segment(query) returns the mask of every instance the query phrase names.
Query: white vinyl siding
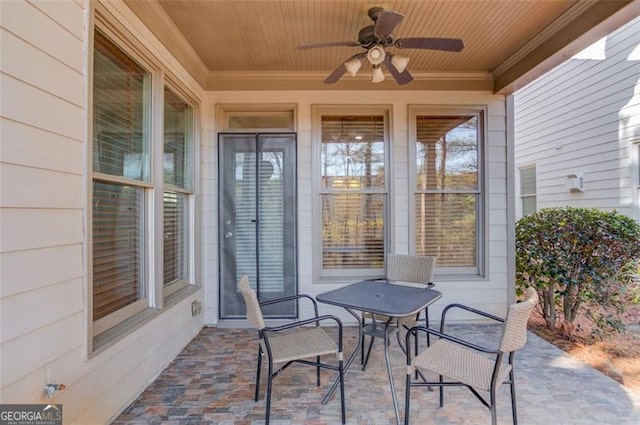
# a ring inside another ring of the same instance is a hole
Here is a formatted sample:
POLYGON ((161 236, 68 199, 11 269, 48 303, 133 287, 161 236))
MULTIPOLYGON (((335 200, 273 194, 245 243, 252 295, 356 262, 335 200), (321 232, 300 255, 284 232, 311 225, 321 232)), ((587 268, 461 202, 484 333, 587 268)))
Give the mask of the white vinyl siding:
POLYGON ((603 55, 590 57, 581 54, 581 59, 570 59, 515 93, 515 164, 517 169, 532 163, 536 163, 538 208, 561 206, 594 207, 606 210, 615 210, 634 217, 632 209, 634 195, 632 186, 631 143, 640 123, 639 94, 637 90, 638 76, 640 72, 640 58, 636 53, 640 44, 640 18, 636 18, 605 38, 603 55), (568 174, 583 174, 585 184, 585 192, 569 192, 564 184, 568 174))

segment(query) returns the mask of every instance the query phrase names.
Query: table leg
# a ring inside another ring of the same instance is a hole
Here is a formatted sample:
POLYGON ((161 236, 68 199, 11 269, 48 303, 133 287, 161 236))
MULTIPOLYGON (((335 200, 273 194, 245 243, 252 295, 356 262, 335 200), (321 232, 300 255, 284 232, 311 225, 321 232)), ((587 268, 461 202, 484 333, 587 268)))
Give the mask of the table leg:
MULTIPOLYGON (((344 365, 343 375, 343 379, 354 360, 360 349, 362 345, 363 336, 363 332, 360 317, 359 315, 350 309, 345 308, 356 320, 359 325, 359 335, 357 341, 357 345, 355 349, 351 354, 347 360, 344 365)), ((339 375, 325 395, 322 401, 322 404, 326 404, 335 391, 339 383, 339 375)))
POLYGON ((396 393, 395 388, 392 371, 389 355, 388 349, 389 345, 389 336, 387 331, 388 323, 385 328, 384 339, 384 353, 387 371, 390 387, 393 403, 394 410, 396 419, 396 424, 400 425, 400 419, 396 393))

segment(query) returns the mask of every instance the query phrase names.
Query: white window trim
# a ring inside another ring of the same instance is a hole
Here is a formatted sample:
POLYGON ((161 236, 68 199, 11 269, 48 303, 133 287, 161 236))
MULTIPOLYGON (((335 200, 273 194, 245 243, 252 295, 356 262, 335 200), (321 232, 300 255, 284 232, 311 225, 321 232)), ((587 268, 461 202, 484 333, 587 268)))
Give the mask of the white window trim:
POLYGON ((412 236, 416 234, 415 205, 415 196, 417 192, 416 172, 417 168, 415 159, 417 155, 415 141, 417 137, 417 127, 416 116, 421 115, 430 115, 469 114, 478 116, 479 133, 482 138, 478 146, 478 192, 480 196, 477 208, 478 216, 478 223, 476 239, 477 253, 477 267, 442 267, 436 266, 435 274, 439 280, 478 279, 486 279, 489 273, 488 265, 490 260, 489 243, 488 237, 489 233, 489 180, 486 176, 489 165, 487 152, 489 143, 488 126, 488 114, 486 105, 408 105, 408 138, 409 202, 409 252, 416 253, 416 241, 412 236))
POLYGON ((86 274, 85 281, 86 296, 85 305, 86 334, 87 338, 85 357, 89 357, 153 318, 167 306, 174 304, 176 300, 186 297, 191 291, 180 293, 187 287, 196 288, 199 277, 197 267, 199 255, 198 219, 199 153, 200 148, 199 133, 200 129, 199 114, 201 100, 169 74, 165 75, 165 65, 151 54, 123 25, 108 18, 110 14, 101 3, 90 4, 90 27, 88 41, 86 92, 86 139, 87 199, 85 221, 88 225, 85 249, 86 274), (145 297, 98 320, 93 321, 93 291, 92 216, 93 182, 97 180, 118 183, 127 183, 130 179, 93 172, 93 59, 95 29, 98 29, 128 55, 146 69, 151 75, 150 100, 150 124, 151 182, 136 181, 136 186, 144 189, 145 205, 144 235, 146 247, 144 258, 144 274, 145 297), (164 89, 166 85, 192 107, 192 175, 191 187, 186 189, 164 184, 163 173, 163 141, 164 89), (163 193, 165 189, 189 194, 188 210, 189 218, 189 253, 188 278, 164 288, 163 281, 162 252, 163 216, 163 193))
POLYGON ((221 131, 228 132, 237 132, 241 133, 248 132, 297 132, 297 104, 285 104, 218 104, 216 114, 218 115, 216 120, 221 131), (229 128, 229 119, 233 116, 277 116, 282 114, 290 114, 292 119, 291 123, 288 127, 280 128, 229 128))
MULTIPOLYGON (((191 180, 186 188, 164 183, 162 178, 162 191, 172 191, 188 195, 187 210, 189 226, 188 230, 188 243, 186 247, 188 251, 187 278, 177 281, 166 287, 162 286, 162 294, 164 301, 168 297, 189 285, 195 285, 196 267, 196 237, 197 233, 195 225, 196 219, 196 189, 198 180, 197 165, 199 161, 199 140, 197 136, 198 123, 197 119, 199 115, 198 100, 181 86, 169 75, 165 75, 162 93, 164 93, 165 87, 169 89, 191 107, 191 135, 192 143, 190 160, 193 165, 191 171, 191 180)), ((158 155, 158 175, 163 177, 164 167, 162 155, 158 155)), ((162 261, 158 261, 157 271, 163 282, 163 272, 162 261)), ((160 225, 159 234, 163 234, 164 230, 161 216, 160 225)), ((163 249, 162 242, 159 237, 158 243, 161 254, 163 249)), ((162 196, 159 196, 160 212, 163 208, 162 196)), ((164 114, 162 110, 162 117, 161 124, 164 130, 164 114)), ((158 143, 164 147, 164 139, 158 143)), ((164 104, 164 98, 160 104, 162 109, 164 104)))
POLYGON ((321 167, 321 144, 322 124, 321 119, 323 115, 382 115, 384 121, 385 167, 385 191, 376 193, 384 193, 386 197, 384 214, 385 218, 385 252, 389 251, 391 244, 391 228, 390 213, 393 209, 392 191, 390 178, 391 150, 390 138, 392 117, 392 105, 312 105, 312 175, 313 195, 312 210, 313 270, 314 282, 325 283, 347 282, 359 279, 378 277, 385 275, 384 269, 350 269, 328 270, 322 268, 322 200, 320 195, 324 192, 322 188, 322 180, 320 175, 321 167))
POLYGON ((538 208, 538 171, 537 166, 534 162, 522 165, 517 168, 516 185, 517 195, 518 201, 516 210, 518 219, 524 217, 523 204, 523 199, 526 197, 535 197, 536 201, 535 206, 537 212, 538 208), (530 168, 535 168, 536 191, 532 194, 523 195, 521 189, 521 174, 523 170, 532 169, 530 168))

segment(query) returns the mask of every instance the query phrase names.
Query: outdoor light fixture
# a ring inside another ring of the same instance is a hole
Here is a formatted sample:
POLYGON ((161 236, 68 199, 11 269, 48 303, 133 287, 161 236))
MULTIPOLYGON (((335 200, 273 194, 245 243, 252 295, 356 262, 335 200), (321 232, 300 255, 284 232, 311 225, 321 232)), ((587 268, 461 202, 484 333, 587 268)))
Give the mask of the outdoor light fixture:
POLYGON ((386 54, 382 46, 378 45, 376 45, 368 50, 367 55, 367 57, 370 63, 375 66, 380 64, 384 61, 386 54))
POLYGON ((384 81, 385 77, 382 69, 379 65, 375 65, 373 68, 371 76, 371 81, 374 83, 378 83, 384 81))
POLYGON ((370 78, 373 83, 378 83, 384 81, 385 77, 382 66, 384 62, 389 67, 393 66, 400 74, 406 70, 410 58, 397 55, 389 54, 387 59, 387 54, 382 45, 376 45, 368 49, 366 56, 364 53, 355 55, 343 63, 344 68, 350 76, 355 77, 361 68, 365 57, 372 66, 372 70, 370 78))
POLYGON ((391 62, 392 64, 398 71, 400 73, 404 72, 408 64, 410 58, 402 56, 394 55, 391 58, 391 62))
POLYGON ((361 67, 362 66, 362 62, 360 58, 356 57, 354 57, 344 63, 344 65, 347 71, 351 76, 355 77, 358 71, 361 67))

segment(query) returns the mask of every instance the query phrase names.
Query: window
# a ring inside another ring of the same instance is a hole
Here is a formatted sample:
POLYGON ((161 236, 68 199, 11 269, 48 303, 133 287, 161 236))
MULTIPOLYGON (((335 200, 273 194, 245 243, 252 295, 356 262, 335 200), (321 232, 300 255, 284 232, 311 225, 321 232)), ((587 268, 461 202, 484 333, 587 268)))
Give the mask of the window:
POLYGON ((355 275, 379 275, 384 268, 384 257, 386 250, 386 152, 386 113, 378 110, 363 114, 349 113, 319 113, 316 120, 320 126, 319 160, 320 236, 315 239, 320 241, 321 263, 321 276, 332 277, 355 275))
POLYGON ((536 167, 534 166, 520 169, 520 198, 521 216, 523 217, 537 211, 537 198, 536 193, 537 189, 536 184, 536 167))
POLYGON ((414 242, 416 255, 436 256, 439 269, 450 268, 456 273, 477 275, 483 272, 483 252, 481 243, 484 226, 484 194, 482 182, 481 156, 483 143, 484 113, 480 111, 453 110, 449 112, 417 109, 412 109, 412 125, 415 136, 414 215, 414 242))
POLYGON ((190 264, 193 257, 193 240, 192 236, 194 165, 193 107, 167 85, 153 96, 153 82, 161 78, 160 73, 122 48, 97 28, 94 37, 92 96, 93 119, 92 124, 91 246, 92 299, 93 337, 98 336, 151 307, 162 308, 163 302, 161 294, 168 295, 193 282, 190 264), (164 133, 161 120, 155 120, 153 111, 161 109, 164 101, 164 133), (163 232, 156 231, 153 223, 163 223, 163 232), (155 199, 163 199, 158 205, 155 199))
POLYGON ((121 318, 138 312, 147 307, 145 242, 148 230, 145 226, 145 220, 150 174, 149 108, 151 76, 149 72, 128 56, 101 33, 96 30, 94 43, 93 106, 93 283, 93 318, 100 331, 121 318))
POLYGON ((295 119, 296 115, 296 105, 274 104, 223 104, 218 106, 218 122, 220 129, 226 132, 291 132, 295 131, 296 127, 295 119))
POLYGON ((192 166, 193 162, 192 129, 192 108, 173 91, 165 86, 164 93, 164 154, 163 158, 164 178, 163 213, 163 270, 165 293, 174 292, 187 284, 189 275, 189 219, 190 215, 189 204, 193 193, 191 189, 193 184, 192 166))
POLYGON ((636 184, 639 189, 640 189, 640 141, 638 144, 637 142, 635 146, 636 150, 636 155, 635 160, 636 164, 635 169, 636 167, 636 184))

